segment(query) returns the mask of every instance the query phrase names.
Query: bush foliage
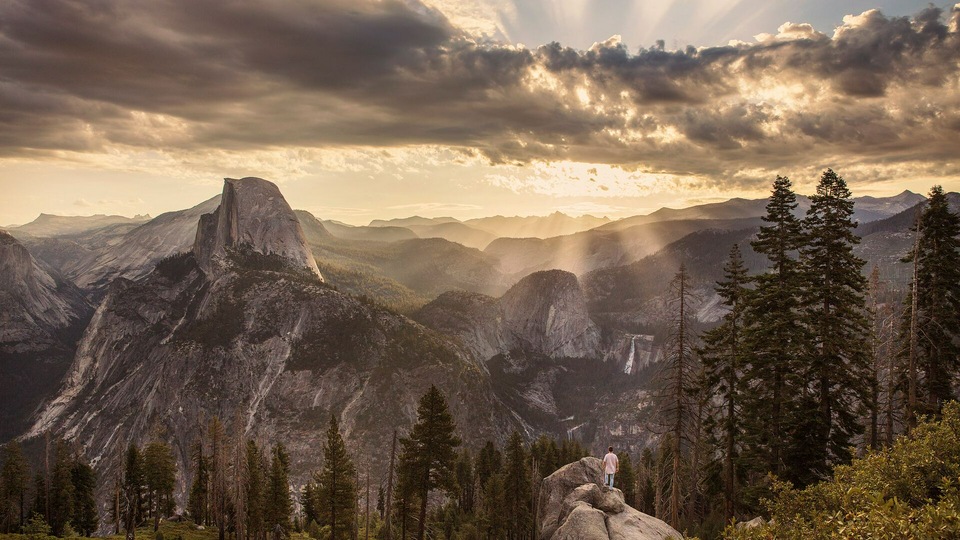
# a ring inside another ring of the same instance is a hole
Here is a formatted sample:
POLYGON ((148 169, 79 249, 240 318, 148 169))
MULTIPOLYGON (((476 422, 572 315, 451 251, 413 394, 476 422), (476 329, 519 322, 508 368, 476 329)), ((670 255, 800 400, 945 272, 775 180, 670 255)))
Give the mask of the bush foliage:
POLYGON ((910 437, 901 437, 892 448, 876 452, 855 460, 848 466, 836 467, 833 479, 798 490, 783 482, 775 482, 775 496, 765 502, 772 518, 771 523, 759 528, 746 530, 732 526, 727 529, 725 537, 733 540, 850 538, 890 538, 943 539, 960 537, 960 404, 952 402, 944 407, 942 418, 938 421, 929 420, 921 424, 910 437))

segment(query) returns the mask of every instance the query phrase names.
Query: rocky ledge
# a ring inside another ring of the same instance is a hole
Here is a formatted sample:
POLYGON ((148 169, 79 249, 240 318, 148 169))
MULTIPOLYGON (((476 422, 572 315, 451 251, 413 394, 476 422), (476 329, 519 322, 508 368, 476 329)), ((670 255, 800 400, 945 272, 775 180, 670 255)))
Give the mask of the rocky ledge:
POLYGON ((577 462, 564 466, 543 480, 539 494, 538 519, 541 540, 652 540, 683 539, 682 535, 663 521, 643 513, 625 504, 622 492, 618 489, 610 489, 602 485, 602 461, 593 457, 586 457, 577 462))

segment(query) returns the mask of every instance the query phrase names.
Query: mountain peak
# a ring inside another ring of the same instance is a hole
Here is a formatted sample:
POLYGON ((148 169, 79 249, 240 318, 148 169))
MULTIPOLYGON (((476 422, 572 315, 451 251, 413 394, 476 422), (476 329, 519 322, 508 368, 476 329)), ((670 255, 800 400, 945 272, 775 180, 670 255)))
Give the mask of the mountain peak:
POLYGON ((227 250, 245 248, 264 255, 279 255, 298 267, 305 268, 322 279, 319 270, 307 244, 301 225, 297 217, 275 184, 261 178, 247 177, 240 179, 225 178, 220 206, 212 213, 202 215, 199 222, 193 251, 202 269, 207 273, 217 273, 226 260, 227 250))

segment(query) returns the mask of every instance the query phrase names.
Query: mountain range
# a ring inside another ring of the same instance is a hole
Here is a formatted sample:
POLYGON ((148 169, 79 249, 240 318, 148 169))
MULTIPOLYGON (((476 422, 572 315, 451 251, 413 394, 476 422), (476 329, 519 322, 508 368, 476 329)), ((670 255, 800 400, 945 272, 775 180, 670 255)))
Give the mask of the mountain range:
MULTIPOLYGON (((751 272, 763 271, 764 260, 749 249, 766 202, 739 199, 613 221, 592 217, 488 218, 473 220, 417 217, 352 226, 291 209, 277 186, 260 178, 226 179, 222 193, 191 208, 147 220, 100 216, 95 219, 45 216, 0 235, 0 397, 0 442, 18 436, 28 441, 49 432, 75 441, 105 475, 116 469, 126 444, 160 436, 168 439, 185 469, 191 447, 213 415, 253 438, 283 442, 291 452, 292 480, 301 484, 319 464, 317 449, 330 414, 339 416, 347 440, 371 471, 384 470, 385 449, 394 429, 412 425, 417 399, 432 383, 444 391, 467 445, 475 448, 488 439, 503 443, 514 429, 530 439, 541 433, 577 437, 589 445, 640 449, 653 435, 642 423, 649 412, 649 382, 666 328, 666 290, 681 261, 688 266, 697 295, 697 324, 706 329, 723 315, 712 289, 732 243, 740 244, 751 272)), ((857 198, 861 255, 895 285, 903 283, 905 267, 898 261, 911 243, 910 225, 923 196, 905 192, 892 198, 857 198)), ((182 478, 177 492, 182 504, 186 488, 182 478)))

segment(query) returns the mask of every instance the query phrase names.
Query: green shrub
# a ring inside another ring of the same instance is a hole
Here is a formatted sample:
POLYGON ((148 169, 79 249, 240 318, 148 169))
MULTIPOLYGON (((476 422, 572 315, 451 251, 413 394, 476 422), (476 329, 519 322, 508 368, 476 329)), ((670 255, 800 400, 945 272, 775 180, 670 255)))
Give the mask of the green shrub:
POLYGON ((23 533, 34 539, 42 539, 48 537, 51 529, 43 517, 38 513, 34 513, 23 529, 23 533))
POLYGON ((952 402, 945 406, 941 421, 924 421, 910 437, 900 437, 892 448, 873 453, 846 466, 836 467, 833 478, 798 491, 785 482, 774 482, 774 499, 765 501, 774 522, 765 526, 749 530, 730 527, 725 532, 726 539, 747 540, 774 538, 796 539, 845 538, 901 538, 934 539, 960 538, 960 404, 952 402))

